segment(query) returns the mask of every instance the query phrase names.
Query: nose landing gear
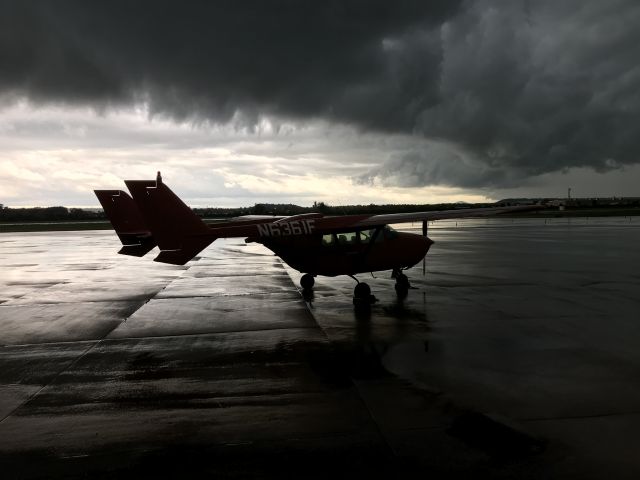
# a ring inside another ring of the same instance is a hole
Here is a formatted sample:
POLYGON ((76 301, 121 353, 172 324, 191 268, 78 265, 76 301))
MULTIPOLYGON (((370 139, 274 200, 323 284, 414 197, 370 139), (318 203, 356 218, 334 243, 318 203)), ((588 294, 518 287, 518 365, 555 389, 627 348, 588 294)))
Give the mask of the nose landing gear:
POLYGON ((396 279, 395 288, 396 292, 399 298, 405 298, 407 295, 410 288, 410 283, 408 277, 400 270, 394 270, 391 277, 396 279))

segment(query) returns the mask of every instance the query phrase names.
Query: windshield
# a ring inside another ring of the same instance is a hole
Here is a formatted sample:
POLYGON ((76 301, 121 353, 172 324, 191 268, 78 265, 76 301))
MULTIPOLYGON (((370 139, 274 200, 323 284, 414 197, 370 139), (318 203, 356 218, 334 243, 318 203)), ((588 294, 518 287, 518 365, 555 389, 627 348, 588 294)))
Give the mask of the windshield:
POLYGON ((393 239, 397 238, 398 234, 398 232, 388 225, 387 224, 384 228, 384 235, 386 239, 393 239))

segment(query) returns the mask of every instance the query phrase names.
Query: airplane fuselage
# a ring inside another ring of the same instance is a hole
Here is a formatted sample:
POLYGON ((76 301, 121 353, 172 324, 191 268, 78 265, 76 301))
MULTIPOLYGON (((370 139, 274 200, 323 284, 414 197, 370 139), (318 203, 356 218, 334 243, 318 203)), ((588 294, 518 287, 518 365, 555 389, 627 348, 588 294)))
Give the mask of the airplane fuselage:
POLYGON ((411 267, 422 260, 433 243, 431 239, 415 234, 398 232, 388 227, 369 229, 349 229, 327 232, 318 231, 308 235, 256 237, 247 240, 263 244, 293 268, 303 273, 326 276, 351 275, 361 273, 395 269, 399 270, 411 267))

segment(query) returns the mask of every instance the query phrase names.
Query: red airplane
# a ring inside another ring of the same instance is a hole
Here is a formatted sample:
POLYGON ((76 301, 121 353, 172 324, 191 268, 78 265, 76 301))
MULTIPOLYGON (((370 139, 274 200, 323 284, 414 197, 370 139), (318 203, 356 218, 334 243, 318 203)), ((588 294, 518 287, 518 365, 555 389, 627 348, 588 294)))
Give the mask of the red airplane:
POLYGON ((318 213, 308 213, 284 217, 270 216, 246 216, 234 218, 228 221, 207 225, 163 183, 159 172, 156 180, 125 180, 131 195, 119 190, 95 190, 96 195, 123 245, 118 253, 142 257, 156 246, 161 250, 155 261, 172 264, 183 265, 218 238, 245 237, 246 242, 258 242, 270 249, 291 267, 303 273, 300 283, 304 291, 310 292, 318 275, 327 276, 348 275, 355 279, 354 304, 375 302, 368 284, 356 280, 355 274, 391 270, 396 281, 395 288, 400 297, 406 296, 410 286, 409 280, 402 271, 417 264, 424 259, 433 241, 427 237, 427 222, 432 220, 484 216, 527 209, 532 206, 478 208, 396 214, 328 216, 318 213), (422 221, 423 235, 398 232, 388 224, 422 221))

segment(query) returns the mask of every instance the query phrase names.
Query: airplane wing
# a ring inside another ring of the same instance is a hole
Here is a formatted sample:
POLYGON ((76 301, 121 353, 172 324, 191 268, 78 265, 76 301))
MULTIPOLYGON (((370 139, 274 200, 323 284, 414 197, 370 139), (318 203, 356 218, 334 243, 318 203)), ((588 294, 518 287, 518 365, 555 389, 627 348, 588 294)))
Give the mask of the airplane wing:
POLYGON ((245 215, 236 217, 208 220, 207 223, 211 228, 218 228, 224 226, 245 225, 274 222, 288 217, 271 215, 245 215))
POLYGON ((408 213, 400 213, 376 215, 370 216, 353 224, 354 227, 367 226, 372 226, 419 221, 426 221, 446 219, 461 218, 481 217, 505 213, 540 209, 544 207, 537 205, 527 205, 525 206, 495 207, 481 208, 470 208, 408 213))
POLYGON ((314 213, 303 214, 285 218, 268 224, 247 226, 231 224, 222 228, 214 228, 210 231, 219 238, 226 237, 238 237, 245 236, 250 238, 263 237, 275 237, 305 234, 313 232, 322 233, 327 233, 335 231, 345 231, 352 228, 377 227, 389 224, 455 218, 480 217, 510 212, 539 209, 544 207, 527 205, 528 206, 473 208, 420 212, 372 215, 323 216, 322 214, 314 213))
POLYGON ((119 253, 139 256, 143 256, 157 245, 161 251, 155 261, 183 265, 218 238, 245 237, 252 240, 267 237, 295 236, 338 231, 362 227, 376 227, 394 223, 483 216, 501 213, 543 208, 538 206, 475 208, 438 211, 373 215, 325 216, 319 213, 306 213, 286 217, 270 216, 244 216, 207 225, 158 178, 157 180, 130 180, 125 182, 131 194, 117 190, 95 190, 96 194, 124 246, 119 253))
POLYGON ((262 221, 274 221, 279 220, 286 217, 283 216, 267 215, 244 215, 230 218, 229 221, 234 222, 262 221))

